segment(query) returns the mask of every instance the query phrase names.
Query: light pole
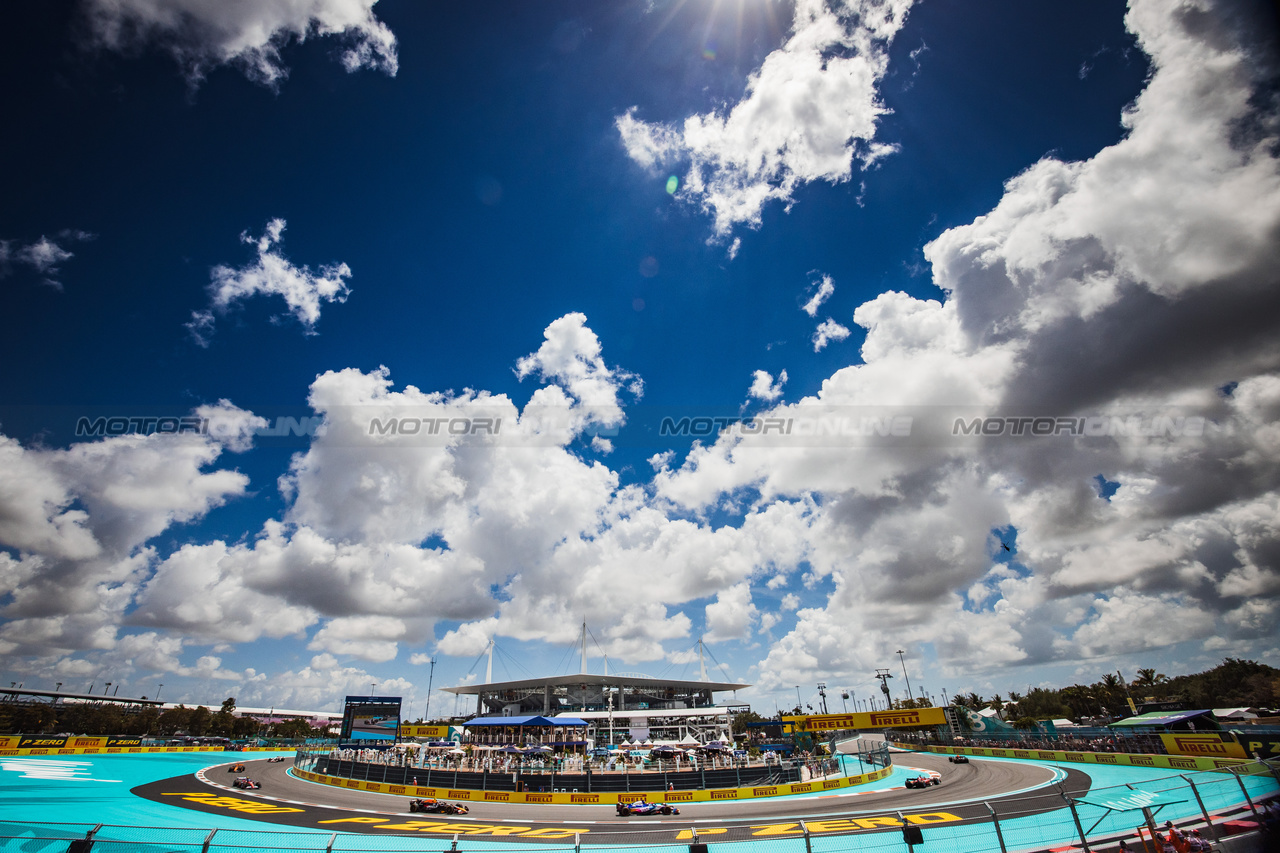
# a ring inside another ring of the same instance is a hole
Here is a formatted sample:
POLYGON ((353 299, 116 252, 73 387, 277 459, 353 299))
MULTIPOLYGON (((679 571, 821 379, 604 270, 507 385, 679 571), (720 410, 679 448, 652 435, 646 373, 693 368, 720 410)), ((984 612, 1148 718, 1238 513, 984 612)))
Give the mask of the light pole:
POLYGON ((371 696, 375 695, 376 682, 372 682, 374 683, 371 683, 371 696))
POLYGON ((433 680, 434 670, 437 661, 434 655, 430 660, 429 681, 423 720, 424 723, 429 722, 429 711, 433 680))
POLYGON ((906 683, 908 700, 912 699, 909 677, 905 668, 904 650, 898 650, 897 653, 899 655, 906 683))
POLYGON ((108 681, 104 690, 104 696, 107 695, 109 690, 113 683, 108 681))
POLYGON ((825 692, 826 684, 822 682, 817 684, 819 696, 820 695, 822 712, 825 716, 828 713, 825 692))
MULTIPOLYGON (((842 691, 841 696, 843 709, 846 714, 848 713, 847 708, 847 701, 850 697, 850 693, 847 691, 842 691)), ((856 706, 856 699, 855 701, 855 708, 856 706)))
POLYGON ((159 683, 158 688, 156 695, 156 699, 159 700, 160 698, 160 693, 164 685, 163 683, 159 683))

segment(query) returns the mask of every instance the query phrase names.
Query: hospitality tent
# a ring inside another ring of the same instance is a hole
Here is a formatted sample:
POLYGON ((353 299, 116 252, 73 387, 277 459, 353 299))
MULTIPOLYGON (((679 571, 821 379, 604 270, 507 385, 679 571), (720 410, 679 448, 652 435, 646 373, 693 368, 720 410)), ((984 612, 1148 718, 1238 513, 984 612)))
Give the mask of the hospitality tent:
POLYGON ((1175 712, 1161 711, 1152 712, 1124 719, 1110 724, 1109 728, 1124 728, 1138 730, 1161 731, 1218 731, 1222 728, 1214 718, 1213 710, 1208 709, 1175 712))
POLYGON ((586 747, 587 721, 578 718, 558 716, 525 715, 504 717, 478 717, 463 723, 468 739, 474 744, 507 745, 531 745, 567 748, 586 747))

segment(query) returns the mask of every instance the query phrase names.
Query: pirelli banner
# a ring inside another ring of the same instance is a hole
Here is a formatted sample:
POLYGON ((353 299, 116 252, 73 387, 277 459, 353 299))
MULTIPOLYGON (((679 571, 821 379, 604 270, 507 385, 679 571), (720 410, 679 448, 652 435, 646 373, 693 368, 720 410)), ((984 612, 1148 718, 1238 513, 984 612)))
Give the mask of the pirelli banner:
POLYGON ((667 791, 661 789, 590 793, 578 792, 524 792, 490 791, 392 784, 330 776, 295 769, 292 774, 309 781, 336 787, 401 796, 435 798, 468 802, 501 802, 534 804, 607 805, 644 799, 654 802, 685 803, 751 799, 826 791, 866 784, 883 778, 893 771, 891 766, 860 775, 800 783, 722 789, 667 791))
POLYGON ((436 740, 447 740, 449 735, 449 725, 425 725, 401 724, 400 733, 402 738, 422 738, 436 740))
POLYGON ((864 713, 796 716, 783 716, 783 720, 792 724, 795 732, 819 732, 852 729, 916 728, 947 725, 944 708, 932 708, 880 711, 864 713))
POLYGON ((1180 732, 1160 734, 1168 754, 1176 755, 1244 759, 1248 757, 1243 747, 1228 733, 1185 733, 1180 732))
MULTIPOLYGON (((0 756, 144 753, 225 751, 223 746, 142 746, 142 738, 127 736, 95 737, 86 736, 78 737, 24 735, 20 736, 0 736, 0 756)), ((296 751, 296 746, 275 748, 264 748, 258 751, 296 751)))
POLYGON ((1195 771, 1208 771, 1237 766, 1246 763, 1245 759, 1225 757, 1207 757, 1203 755, 1152 755, 1146 754, 1081 752, 1052 750, 930 746, 922 748, 919 744, 896 743, 892 745, 905 750, 957 755, 1082 763, 1117 766, 1147 767, 1195 771))

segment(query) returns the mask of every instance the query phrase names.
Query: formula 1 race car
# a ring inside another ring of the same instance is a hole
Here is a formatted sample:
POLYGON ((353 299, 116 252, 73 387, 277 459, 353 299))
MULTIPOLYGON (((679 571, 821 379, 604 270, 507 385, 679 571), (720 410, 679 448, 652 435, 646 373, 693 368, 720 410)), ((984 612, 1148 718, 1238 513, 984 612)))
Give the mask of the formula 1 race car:
POLYGON ((244 772, 246 768, 244 763, 236 763, 228 767, 228 771, 233 773, 238 772, 244 772))
POLYGON ((967 755, 951 755, 948 760, 954 764, 968 764, 970 760, 967 755))
POLYGON ((409 806, 410 812, 433 813, 438 813, 452 815, 467 814, 469 810, 467 805, 459 803, 452 803, 431 798, 411 799, 409 806))
POLYGON ((920 771, 917 775, 909 778, 905 781, 905 787, 910 789, 915 788, 924 788, 934 785, 941 785, 941 774, 936 771, 920 771))
POLYGON ((267 763, 273 763, 284 762, 286 759, 282 756, 274 756, 267 759, 267 763))
POLYGON ((249 790, 261 789, 261 784, 254 780, 246 776, 236 777, 233 783, 234 788, 249 790))
POLYGON ((652 803, 642 800, 638 800, 630 803, 620 802, 616 803, 616 811, 618 816, 661 814, 666 815, 679 815, 679 809, 667 803, 652 803))

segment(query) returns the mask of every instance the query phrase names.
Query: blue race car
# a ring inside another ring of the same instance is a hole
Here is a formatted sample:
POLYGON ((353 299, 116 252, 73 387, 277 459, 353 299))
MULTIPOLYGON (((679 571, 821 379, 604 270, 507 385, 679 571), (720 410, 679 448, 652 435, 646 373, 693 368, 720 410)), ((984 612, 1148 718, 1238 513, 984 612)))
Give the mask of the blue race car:
POLYGON ((617 815, 621 816, 658 814, 669 815, 679 815, 679 809, 667 803, 650 803, 644 800, 638 800, 630 803, 618 802, 616 806, 617 815))

